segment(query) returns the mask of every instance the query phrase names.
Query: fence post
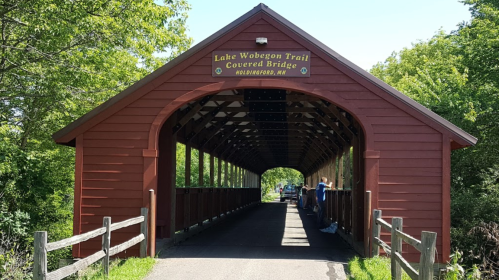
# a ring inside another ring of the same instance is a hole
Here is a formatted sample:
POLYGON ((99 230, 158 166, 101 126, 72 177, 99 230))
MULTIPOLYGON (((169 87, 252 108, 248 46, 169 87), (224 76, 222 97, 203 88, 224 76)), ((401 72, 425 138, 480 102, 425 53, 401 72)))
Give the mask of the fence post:
POLYGON ((375 240, 376 238, 380 238, 380 234, 381 226, 378 224, 376 222, 377 219, 382 217, 382 211, 380 210, 374 209, 373 212, 372 221, 373 219, 372 230, 372 256, 379 256, 379 245, 375 244, 375 240))
POLYGON ((433 232, 422 231, 421 244, 421 250, 422 248, 420 260, 419 279, 422 280, 432 280, 434 273, 433 266, 435 258, 435 249, 436 243, 437 233, 433 232))
POLYGON ((106 278, 108 277, 109 273, 109 253, 111 237, 110 227, 111 223, 111 217, 104 217, 103 220, 103 227, 105 227, 107 231, 103 234, 102 239, 102 249, 105 253, 106 254, 103 258, 102 262, 104 274, 106 278))
POLYGON ((395 252, 402 254, 402 239, 397 236, 396 231, 397 230, 402 231, 403 229, 403 220, 404 219, 397 217, 392 218, 391 242, 391 271, 392 279, 397 280, 401 280, 402 274, 402 272, 400 264, 396 261, 395 252))
POLYGON ((369 257, 370 255, 370 242, 371 244, 374 249, 374 245, 371 239, 370 223, 371 225, 371 191, 367 191, 365 192, 364 201, 364 234, 364 251, 365 257, 369 257))
POLYGON ((46 248, 47 242, 47 231, 37 231, 34 235, 34 257, 33 280, 45 280, 47 272, 47 252, 46 248))
POLYGON ((154 257, 155 253, 155 249, 156 227, 156 206, 154 190, 150 188, 149 193, 149 203, 150 207, 149 216, 149 226, 150 224, 149 232, 149 236, 148 240, 149 244, 149 255, 150 257, 154 257))
POLYGON ((148 209, 146 208, 141 208, 141 216, 145 217, 144 218, 144 220, 141 224, 141 232, 144 236, 144 240, 141 241, 140 246, 140 256, 141 258, 145 258, 147 255, 147 243, 148 237, 147 233, 148 213, 148 209))

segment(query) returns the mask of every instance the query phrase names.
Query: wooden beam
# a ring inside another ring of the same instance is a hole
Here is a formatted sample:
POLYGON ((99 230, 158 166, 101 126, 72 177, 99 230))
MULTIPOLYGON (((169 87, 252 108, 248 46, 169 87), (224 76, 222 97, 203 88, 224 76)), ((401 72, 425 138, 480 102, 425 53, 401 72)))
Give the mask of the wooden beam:
POLYGON ((205 114, 201 116, 197 123, 193 126, 191 130, 185 132, 186 138, 187 141, 191 141, 196 136, 203 130, 204 130, 207 124, 215 118, 216 114, 231 104, 231 102, 225 102, 220 105, 215 107, 214 107, 205 114))
POLYGON ((218 173, 217 180, 217 187, 222 187, 222 159, 218 158, 217 159, 217 166, 218 164, 217 173, 218 173))
POLYGON ((201 150, 199 150, 198 164, 198 185, 199 187, 203 187, 204 185, 204 164, 204 152, 201 150))
POLYGON ((191 106, 189 106, 182 111, 186 114, 183 114, 183 115, 174 126, 172 132, 174 133, 181 129, 192 117, 202 109, 205 104, 209 101, 212 96, 206 96, 201 99, 201 100, 197 101, 191 106))
POLYGON ((209 172, 210 181, 209 186, 211 187, 215 187, 214 178, 214 158, 213 154, 210 154, 210 174, 209 172))
POLYGON ((183 187, 190 187, 191 185, 191 177, 190 179, 191 173, 191 148, 190 144, 188 144, 186 145, 185 164, 185 186, 183 187))

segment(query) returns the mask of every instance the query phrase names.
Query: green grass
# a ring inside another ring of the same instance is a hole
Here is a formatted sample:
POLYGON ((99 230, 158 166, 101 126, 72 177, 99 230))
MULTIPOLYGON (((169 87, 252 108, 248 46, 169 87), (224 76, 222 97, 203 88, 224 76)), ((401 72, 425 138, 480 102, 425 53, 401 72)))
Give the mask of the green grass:
MULTIPOLYGON (((365 259, 359 259, 357 256, 349 261, 348 267, 350 274, 349 279, 362 280, 380 280, 391 279, 391 270, 390 259, 385 257, 377 257, 365 259)), ((411 280, 407 274, 402 270, 402 280, 411 280)))
POLYGON ((280 196, 280 194, 278 193, 270 193, 266 195, 262 198, 262 202, 266 203, 274 201, 274 200, 280 196))
MULTIPOLYGON (((109 280, 140 280, 144 278, 152 269, 152 268, 155 263, 155 259, 147 257, 149 258, 130 258, 125 260, 117 259, 113 260, 110 264, 109 280)), ((97 263, 84 270, 82 274, 78 279, 85 280, 102 280, 106 279, 102 273, 102 267, 101 262, 97 262, 97 263)))

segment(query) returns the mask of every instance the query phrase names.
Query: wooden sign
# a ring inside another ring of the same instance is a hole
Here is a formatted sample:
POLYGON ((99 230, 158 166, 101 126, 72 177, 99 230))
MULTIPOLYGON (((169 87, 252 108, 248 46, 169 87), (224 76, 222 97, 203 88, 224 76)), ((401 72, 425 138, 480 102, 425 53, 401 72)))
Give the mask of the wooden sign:
POLYGON ((310 51, 219 51, 215 51, 212 55, 212 77, 236 77, 238 76, 245 77, 310 77, 310 51))

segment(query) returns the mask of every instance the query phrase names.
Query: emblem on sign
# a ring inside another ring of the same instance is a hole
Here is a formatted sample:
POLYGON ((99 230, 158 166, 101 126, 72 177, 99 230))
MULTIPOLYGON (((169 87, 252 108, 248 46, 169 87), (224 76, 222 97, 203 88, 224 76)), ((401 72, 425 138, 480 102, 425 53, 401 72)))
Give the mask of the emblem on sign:
POLYGON ((302 67, 300 71, 303 75, 306 75, 308 71, 306 67, 302 67))
POLYGON ((222 69, 219 67, 217 67, 215 71, 216 74, 219 75, 222 73, 222 69))

